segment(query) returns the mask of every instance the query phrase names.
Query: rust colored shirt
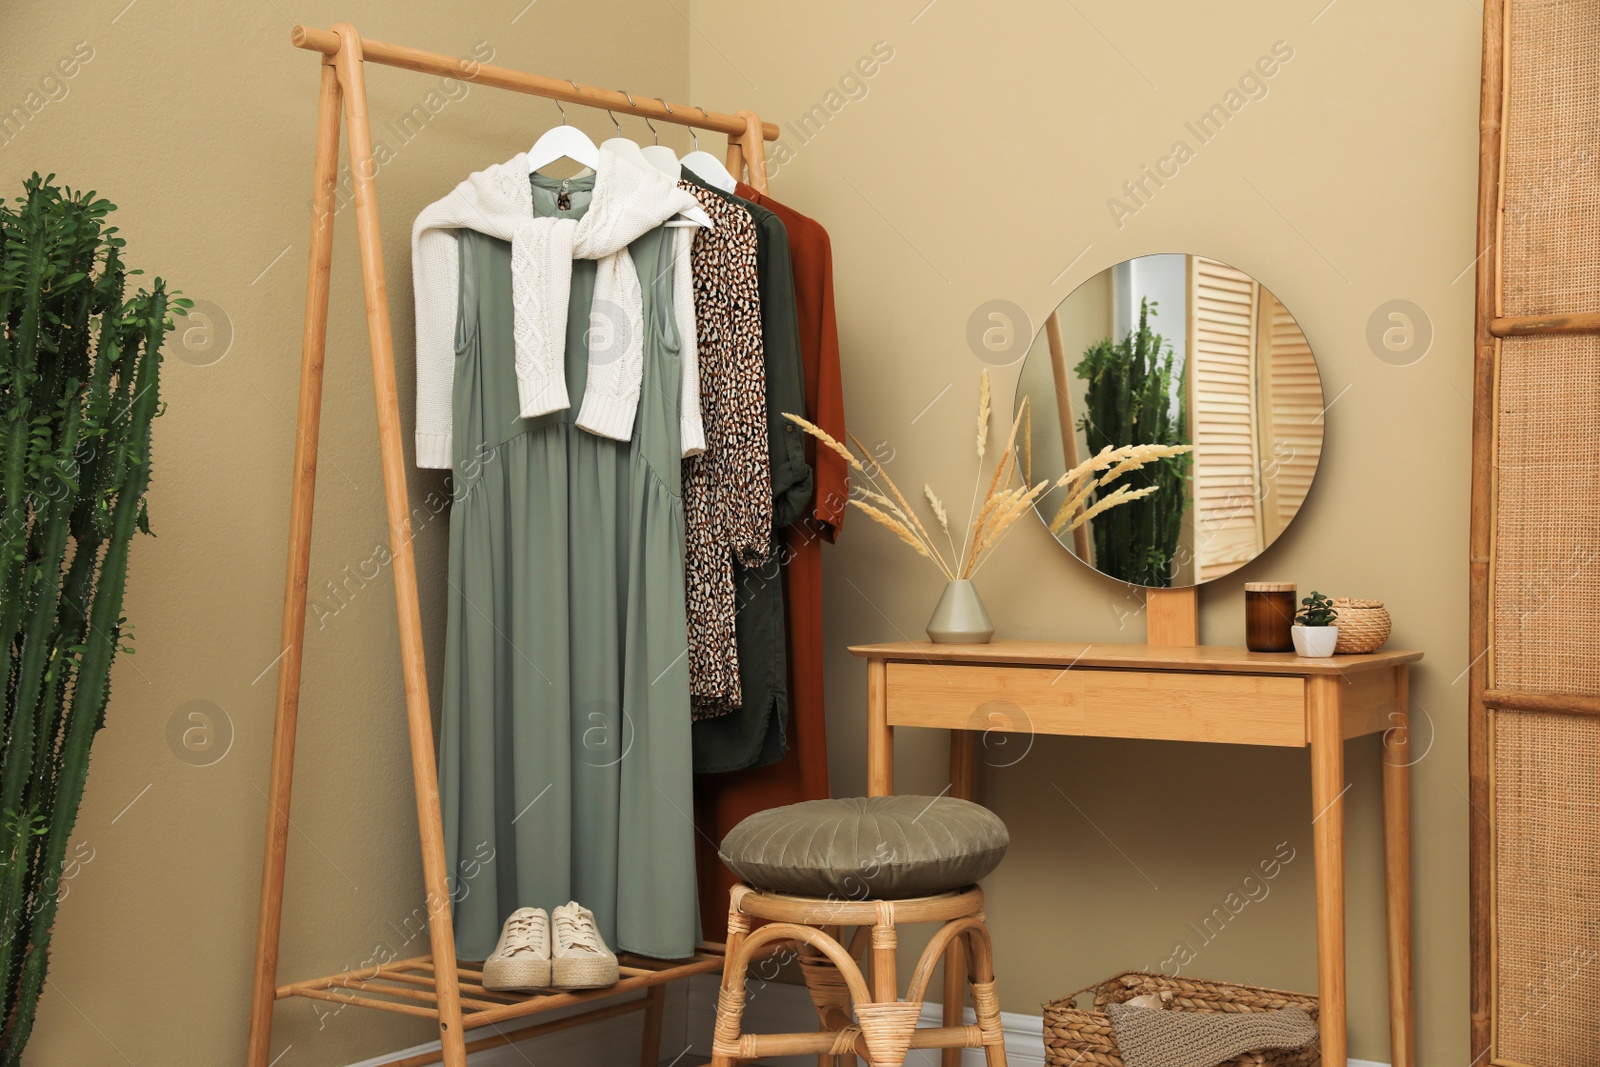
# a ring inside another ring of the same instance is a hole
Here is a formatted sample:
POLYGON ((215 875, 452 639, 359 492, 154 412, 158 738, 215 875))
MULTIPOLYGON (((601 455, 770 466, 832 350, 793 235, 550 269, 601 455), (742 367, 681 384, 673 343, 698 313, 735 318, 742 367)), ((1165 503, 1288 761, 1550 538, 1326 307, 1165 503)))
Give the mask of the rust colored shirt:
MULTIPOLYGON (((789 236, 805 383, 807 417, 837 440, 846 441, 841 369, 833 291, 831 241, 823 225, 741 182, 736 185, 735 194, 772 211, 783 223, 789 236)), ((843 458, 827 448, 816 449, 816 441, 806 436, 806 456, 815 471, 814 518, 824 539, 833 542, 843 522, 848 495, 848 467, 843 458)))

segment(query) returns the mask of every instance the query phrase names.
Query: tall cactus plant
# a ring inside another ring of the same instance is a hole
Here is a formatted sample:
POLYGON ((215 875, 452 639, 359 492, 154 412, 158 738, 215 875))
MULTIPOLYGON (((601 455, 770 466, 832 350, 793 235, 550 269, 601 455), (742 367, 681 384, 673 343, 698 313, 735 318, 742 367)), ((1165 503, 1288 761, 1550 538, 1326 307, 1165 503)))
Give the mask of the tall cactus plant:
MULTIPOLYGON (((1085 412, 1081 420, 1091 455, 1107 446, 1188 444, 1186 386, 1171 346, 1148 326, 1157 302, 1142 299, 1137 329, 1114 344, 1108 337, 1088 347, 1075 369, 1078 376, 1086 381, 1085 412)), ((1179 544, 1191 456, 1184 454, 1163 458, 1125 476, 1123 483, 1134 489, 1157 485, 1158 492, 1102 513, 1091 520, 1095 568, 1108 575, 1140 586, 1170 587, 1173 563, 1179 544)))
POLYGON ((63 190, 35 173, 14 205, 0 203, 0 634, 5 690, 3 747, 0 758, 0 968, 4 1002, 0 1023, 0 1066, 15 1067, 31 1032, 46 971, 65 853, 82 799, 92 738, 104 722, 112 661, 127 636, 122 610, 130 541, 136 531, 149 532, 144 494, 150 478, 151 421, 159 412, 160 349, 174 312, 181 314, 188 301, 169 299, 161 279, 129 296, 118 230, 106 223, 115 206, 93 194, 63 190))

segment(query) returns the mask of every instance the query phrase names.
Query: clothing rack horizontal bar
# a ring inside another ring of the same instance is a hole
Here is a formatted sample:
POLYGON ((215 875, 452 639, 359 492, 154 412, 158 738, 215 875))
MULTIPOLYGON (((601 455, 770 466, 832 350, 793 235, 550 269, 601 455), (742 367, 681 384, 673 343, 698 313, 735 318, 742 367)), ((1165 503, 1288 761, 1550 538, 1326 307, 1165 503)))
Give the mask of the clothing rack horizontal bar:
POLYGON ((1538 316, 1506 316, 1491 318, 1490 323, 1490 333, 1497 337, 1566 334, 1600 332, 1600 312, 1579 312, 1575 313, 1538 316))
MULTIPOLYGON (((361 56, 365 61, 495 87, 556 100, 718 132, 737 137, 746 133, 746 122, 741 116, 705 111, 695 105, 671 104, 649 97, 631 97, 625 92, 578 84, 567 79, 548 77, 361 37, 361 56)), ((296 25, 290 33, 294 46, 332 56, 339 51, 340 38, 334 31, 296 25)), ((761 123, 763 139, 772 141, 780 135, 775 123, 761 123)))
MULTIPOLYGON (((500 995, 481 986, 481 971, 469 966, 457 967, 467 1026, 481 1026, 643 990, 699 974, 716 974, 722 969, 723 953, 703 945, 694 955, 682 960, 654 960, 623 953, 622 978, 613 986, 583 990, 554 990, 515 996, 507 1003, 489 1003, 500 995)), ((277 998, 307 997, 411 1014, 435 1016, 434 1009, 377 998, 384 995, 436 1003, 435 995, 422 983, 432 984, 434 970, 431 957, 423 956, 394 962, 378 968, 366 968, 292 983, 278 988, 277 998), (417 980, 420 988, 409 989, 400 983, 417 980)), ((776 942, 770 955, 783 950, 789 943, 776 942)))
MULTIPOLYGON (((419 976, 380 971, 376 978, 366 981, 351 979, 344 988, 438 1003, 433 982, 419 976)), ((517 1001, 515 997, 498 997, 492 1000, 486 998, 495 995, 490 991, 462 984, 461 1004, 477 1009, 500 1007, 517 1001)))
MULTIPOLYGON (((434 981, 430 974, 390 970, 382 970, 376 973, 376 978, 393 983, 406 983, 430 990, 434 989, 434 981)), ((471 986, 463 985, 463 989, 475 994, 481 991, 484 998, 493 998, 492 1002, 486 999, 480 1006, 497 1006, 501 1004, 517 1002, 520 998, 512 994, 488 990, 476 985, 471 986)), ((464 996, 463 1003, 471 1003, 464 996)))
POLYGON ((1491 689, 1484 692, 1483 701, 1485 706, 1498 710, 1565 713, 1600 716, 1600 697, 1576 694, 1528 693, 1491 689))
POLYGON ((303 988, 296 991, 293 995, 301 997, 371 1008, 437 1020, 438 1014, 436 1009, 336 992, 327 989, 303 988))

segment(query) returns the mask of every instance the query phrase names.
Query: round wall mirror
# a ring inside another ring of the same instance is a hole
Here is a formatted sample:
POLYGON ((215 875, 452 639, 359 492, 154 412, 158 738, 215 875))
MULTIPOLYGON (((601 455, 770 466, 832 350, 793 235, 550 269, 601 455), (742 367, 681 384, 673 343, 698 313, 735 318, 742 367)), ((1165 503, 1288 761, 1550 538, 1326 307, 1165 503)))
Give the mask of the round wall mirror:
POLYGON ((1043 496, 1036 509, 1059 542, 1081 560, 1110 577, 1145 587, 1192 586, 1227 575, 1265 551, 1291 522, 1304 501, 1316 472, 1322 447, 1324 398, 1315 358, 1296 320, 1270 290, 1235 267, 1196 255, 1156 254, 1121 262, 1081 284, 1057 306, 1031 344, 1019 378, 1016 406, 1028 400, 1033 479, 1054 478, 1106 447, 1148 443, 1194 445, 1192 453, 1163 459, 1120 478, 1118 485, 1159 487, 1149 496, 1105 511, 1072 529, 1073 520, 1094 503, 1093 495, 1066 515, 1063 489, 1043 496))

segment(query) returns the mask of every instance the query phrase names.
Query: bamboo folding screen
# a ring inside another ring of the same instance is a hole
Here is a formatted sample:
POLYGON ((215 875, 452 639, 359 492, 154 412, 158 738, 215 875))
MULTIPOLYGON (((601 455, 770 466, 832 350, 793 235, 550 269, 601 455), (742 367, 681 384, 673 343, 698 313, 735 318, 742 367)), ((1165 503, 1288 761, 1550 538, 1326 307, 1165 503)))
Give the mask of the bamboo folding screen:
POLYGON ((1471 1061, 1519 1067, 1571 1067, 1594 1063, 1600 1044, 1600 645, 1594 605, 1600 600, 1600 183, 1600 0, 1488 0, 1485 6, 1476 307, 1470 629, 1471 1061))
POLYGON ((664 981, 721 970, 722 959, 716 946, 705 946, 687 961, 663 962, 623 956, 621 981, 613 988, 517 997, 484 989, 480 970, 456 963, 424 654, 388 297, 384 271, 364 70, 370 62, 727 134, 727 169, 765 191, 764 140, 776 140, 778 129, 747 110, 731 115, 631 95, 362 38, 349 23, 326 30, 294 27, 292 44, 322 56, 313 188, 313 209, 290 517, 289 549, 281 636, 266 839, 246 1067, 269 1067, 274 1002, 292 996, 379 1009, 437 1021, 442 1049, 393 1061, 396 1067, 414 1067, 442 1060, 448 1067, 465 1067, 467 1052, 633 1011, 646 1013, 641 1063, 655 1067, 664 981), (431 950, 430 955, 279 986, 277 968, 306 608, 342 110, 347 134, 384 487, 431 950), (465 1030, 632 992, 644 994, 632 1000, 599 1005, 576 1015, 467 1042, 465 1030))

